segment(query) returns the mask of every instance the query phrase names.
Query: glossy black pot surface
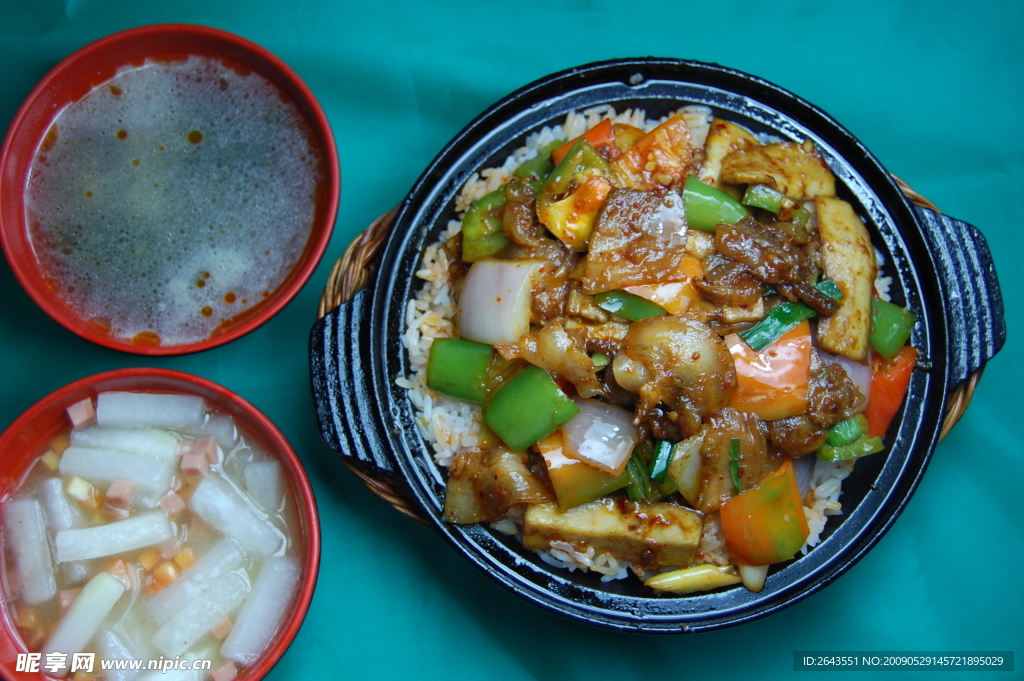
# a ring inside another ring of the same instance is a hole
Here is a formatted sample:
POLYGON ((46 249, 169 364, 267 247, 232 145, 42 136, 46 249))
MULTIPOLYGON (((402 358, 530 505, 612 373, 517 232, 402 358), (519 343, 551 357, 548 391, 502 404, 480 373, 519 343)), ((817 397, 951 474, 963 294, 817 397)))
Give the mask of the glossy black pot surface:
POLYGON ((997 352, 1005 340, 1002 300, 989 251, 979 230, 967 224, 909 203, 893 180, 869 151, 829 116, 796 96, 758 78, 716 65, 645 57, 593 64, 549 76, 506 97, 461 131, 426 170, 402 204, 369 285, 315 324, 311 339, 312 386, 322 433, 329 446, 373 475, 405 486, 428 520, 465 557, 505 587, 544 608, 606 628, 650 632, 697 631, 725 627, 768 615, 801 599, 830 583, 862 557, 891 526, 917 487, 936 445, 951 392, 997 352), (717 116, 787 139, 812 139, 836 175, 839 195, 854 205, 886 259, 885 273, 893 277, 892 299, 918 314, 911 342, 920 352, 906 402, 885 438, 887 453, 862 459, 843 486, 844 515, 830 518, 819 545, 804 556, 772 568, 763 591, 755 594, 740 586, 709 593, 676 597, 655 594, 635 578, 602 583, 597 575, 552 568, 513 539, 490 531, 486 525, 456 526, 443 521, 444 481, 414 423, 414 409, 395 379, 408 373, 407 355, 401 344, 406 303, 423 283, 415 277, 422 253, 455 215, 455 197, 474 171, 501 164, 535 129, 560 123, 568 112, 607 103, 619 110, 640 107, 653 119, 688 103, 709 105, 717 116))

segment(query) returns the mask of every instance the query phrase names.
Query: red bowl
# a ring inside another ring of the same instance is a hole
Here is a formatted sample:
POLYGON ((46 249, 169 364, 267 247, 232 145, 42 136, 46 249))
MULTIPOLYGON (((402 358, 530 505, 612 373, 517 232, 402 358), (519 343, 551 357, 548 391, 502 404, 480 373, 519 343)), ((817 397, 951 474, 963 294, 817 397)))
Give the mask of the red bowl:
MULTIPOLYGON (((33 462, 52 438, 69 427, 66 411, 68 406, 106 391, 162 392, 191 394, 203 397, 211 408, 229 415, 270 454, 276 456, 285 471, 296 506, 299 525, 296 540, 305 563, 298 593, 287 611, 291 614, 278 631, 272 645, 257 664, 240 669, 238 680, 255 681, 264 677, 282 656, 295 637, 304 619, 314 592, 320 561, 320 531, 318 514, 310 482, 298 457, 288 442, 269 419, 248 402, 225 388, 202 378, 181 372, 154 368, 131 368, 102 373, 81 379, 52 393, 27 410, 0 436, 0 500, 4 500, 15 490, 33 462)), ((0 678, 16 681, 41 681, 43 674, 16 671, 17 654, 28 652, 17 631, 11 608, 0 606, 0 678)))
POLYGON ((64 327, 81 336, 106 347, 144 355, 173 355, 199 351, 224 344, 257 328, 279 311, 295 296, 313 272, 327 246, 335 221, 340 191, 340 173, 334 139, 324 112, 307 86, 285 63, 258 45, 233 34, 207 27, 181 24, 168 24, 141 27, 113 34, 76 51, 53 68, 33 90, 14 117, 0 154, 0 241, 16 278, 39 306, 64 327), (37 154, 45 152, 48 132, 61 111, 116 75, 120 68, 142 65, 145 61, 174 62, 193 55, 217 60, 240 74, 257 73, 277 88, 282 99, 294 103, 319 168, 313 229, 296 264, 274 291, 263 292, 264 299, 231 318, 224 318, 207 338, 182 344, 164 344, 152 333, 137 333, 132 337, 120 337, 111 332, 110 325, 82 318, 56 292, 57 285, 45 277, 30 239, 26 203, 29 176, 37 154))

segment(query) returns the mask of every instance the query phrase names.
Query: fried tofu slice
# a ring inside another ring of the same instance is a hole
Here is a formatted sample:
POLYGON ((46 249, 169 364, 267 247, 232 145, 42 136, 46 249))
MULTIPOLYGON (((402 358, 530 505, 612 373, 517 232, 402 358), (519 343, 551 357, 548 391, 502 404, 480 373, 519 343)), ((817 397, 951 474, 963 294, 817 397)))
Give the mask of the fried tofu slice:
POLYGON ((818 327, 818 340, 821 347, 830 352, 845 356, 856 361, 864 361, 868 354, 873 288, 877 273, 877 262, 867 229, 848 202, 834 198, 816 198, 816 203, 824 276, 835 281, 844 295, 839 309, 832 317, 822 318, 818 327))
POLYGON ((716 118, 712 122, 705 143, 705 159, 700 171, 697 176, 700 180, 716 188, 722 188, 720 180, 723 160, 734 151, 750 149, 758 146, 758 142, 752 134, 744 128, 732 122, 716 118))
POLYGON ((721 181, 734 184, 767 184, 796 201, 821 197, 835 197, 835 178, 811 141, 806 139, 803 143, 783 142, 733 151, 722 160, 721 181))
POLYGON ((608 553, 618 559, 640 565, 646 569, 656 569, 667 566, 689 566, 696 552, 703 524, 703 516, 695 511, 667 502, 635 502, 609 496, 562 512, 556 503, 532 504, 526 512, 523 530, 523 545, 528 549, 541 551, 550 549, 552 540, 567 542, 581 553, 592 547, 597 555, 608 553))

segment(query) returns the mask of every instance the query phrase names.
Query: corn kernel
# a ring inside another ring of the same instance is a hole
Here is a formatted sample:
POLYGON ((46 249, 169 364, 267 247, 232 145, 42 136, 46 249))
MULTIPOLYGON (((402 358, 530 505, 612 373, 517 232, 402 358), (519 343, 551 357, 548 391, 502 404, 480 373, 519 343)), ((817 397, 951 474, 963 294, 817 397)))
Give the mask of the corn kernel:
POLYGON ((73 589, 68 589, 58 592, 58 605, 61 613, 64 614, 70 607, 81 590, 80 588, 75 588, 73 589))
POLYGON ((61 458, 53 449, 48 449, 41 457, 42 462, 49 470, 54 471, 58 469, 61 458))
POLYGON ((95 489, 91 484, 77 476, 74 476, 67 481, 66 490, 68 495, 80 502, 85 502, 95 495, 95 489))
POLYGON ((148 571, 152 570, 160 561, 162 557, 158 551, 154 549, 148 549, 138 556, 138 562, 148 571))
POLYGON ((176 580, 179 572, 177 567, 171 561, 165 561, 158 566, 153 572, 154 578, 163 586, 167 586, 176 580))
POLYGON ((63 454, 66 449, 70 446, 70 440, 69 436, 66 432, 62 432, 53 438, 50 442, 50 448, 59 456, 63 454))
POLYGON ((184 547, 178 555, 173 558, 173 560, 181 570, 186 570, 194 564, 197 560, 191 548, 184 547))

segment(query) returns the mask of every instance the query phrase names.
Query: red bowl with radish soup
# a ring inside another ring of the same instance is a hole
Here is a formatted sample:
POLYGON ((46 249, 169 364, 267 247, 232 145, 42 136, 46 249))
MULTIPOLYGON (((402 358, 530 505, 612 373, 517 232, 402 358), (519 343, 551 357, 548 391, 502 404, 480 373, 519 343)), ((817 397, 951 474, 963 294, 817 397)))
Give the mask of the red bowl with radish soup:
POLYGON ((203 670, 199 678, 255 680, 264 677, 285 652, 301 625, 313 594, 319 566, 320 542, 318 515, 308 479, 291 445, 262 413, 234 393, 205 379, 170 370, 134 368, 93 375, 63 387, 32 406, 0 436, 0 503, 4 607, 0 611, 0 675, 7 679, 74 678, 78 669, 102 672, 102 663, 121 660, 140 665, 144 677, 192 667, 203 670))
POLYGON ((313 94, 294 71, 267 50, 236 35, 203 26, 170 24, 141 27, 114 34, 84 47, 60 62, 34 89, 15 116, 0 154, 0 240, 15 276, 39 306, 68 330, 106 347, 146 355, 182 354, 218 346, 258 328, 295 296, 318 263, 333 231, 340 186, 338 160, 330 125, 313 94))

